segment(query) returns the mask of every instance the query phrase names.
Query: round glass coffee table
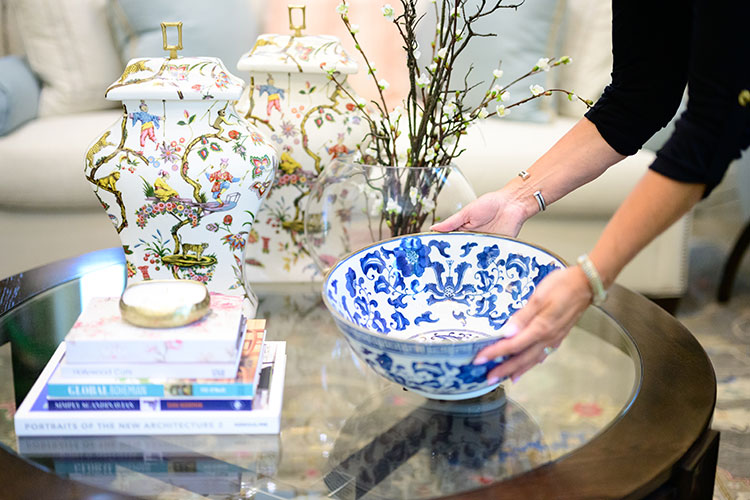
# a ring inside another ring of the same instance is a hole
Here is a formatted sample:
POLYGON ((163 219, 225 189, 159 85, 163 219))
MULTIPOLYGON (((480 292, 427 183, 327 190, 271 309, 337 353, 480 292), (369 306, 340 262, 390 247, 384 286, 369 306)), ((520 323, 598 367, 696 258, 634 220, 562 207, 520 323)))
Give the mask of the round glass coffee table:
POLYGON ((518 380, 476 400, 456 402, 430 401, 383 380, 355 357, 321 302, 319 283, 253 284, 260 301, 258 316, 267 318, 267 340, 286 340, 287 362, 281 431, 279 435, 15 437, 12 415, 90 297, 120 295, 124 285, 125 268, 121 249, 110 249, 43 267, 0 281, 0 485, 9 498, 81 498, 337 498, 341 499, 504 498, 711 498, 719 434, 709 429, 716 396, 714 373, 706 355, 693 336, 672 317, 642 296, 615 285, 604 308, 590 307, 557 352, 518 380))

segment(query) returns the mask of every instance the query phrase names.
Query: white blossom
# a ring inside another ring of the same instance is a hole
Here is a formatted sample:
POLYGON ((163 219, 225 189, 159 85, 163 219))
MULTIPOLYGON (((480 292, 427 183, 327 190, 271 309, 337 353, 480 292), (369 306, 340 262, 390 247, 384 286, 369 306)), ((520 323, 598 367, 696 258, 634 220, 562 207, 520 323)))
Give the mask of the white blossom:
POLYGON ((540 69, 538 70, 549 71, 550 67, 549 63, 550 59, 548 58, 541 58, 537 61, 536 66, 536 68, 540 69))
POLYGON ((389 86, 389 83, 384 79, 380 79, 378 82, 378 84, 381 90, 387 90, 389 86))
POLYGON ((424 87, 430 84, 430 78, 426 73, 422 73, 416 80, 416 84, 420 87, 424 87))
POLYGON ((452 99, 446 103, 443 107, 443 111, 445 115, 451 116, 455 115, 458 110, 458 107, 453 99, 452 99))
POLYGON ((532 95, 537 96, 544 94, 545 90, 542 86, 537 84, 534 84, 529 87, 532 94, 532 95))
POLYGON ((486 108, 484 107, 480 109, 477 116, 481 119, 486 119, 489 114, 486 108))
POLYGON ((428 70, 432 73, 436 73, 435 72, 437 69, 437 64, 435 61, 428 66, 428 70))
POLYGON ((496 114, 499 118, 500 117, 506 116, 510 114, 510 110, 507 110, 504 105, 500 104, 496 106, 496 114))
POLYGON ((421 51, 418 49, 416 49, 413 53, 414 58, 418 60, 419 59, 421 58, 421 51))
POLYGON ((502 87, 501 86, 496 84, 496 85, 493 86, 490 92, 490 96, 493 98, 497 97, 501 91, 502 89, 502 87))
POLYGON ((418 194, 418 190, 416 187, 412 186, 409 191, 409 198, 412 205, 416 205, 417 201, 418 194))
POLYGON ((390 198, 389 199, 387 204, 385 207, 385 211, 388 212, 393 212, 397 214, 401 213, 402 209, 401 205, 400 204, 396 199, 390 198))
POLYGON ((430 198, 423 198, 421 202, 423 210, 430 212, 430 211, 434 210, 436 205, 435 204, 430 198))
POLYGON ((381 10, 383 15, 387 20, 392 21, 394 20, 395 12, 393 8, 390 4, 385 4, 382 8, 381 10))
POLYGON ((498 100, 502 102, 508 102, 510 99, 510 92, 506 90, 507 91, 503 91, 498 97, 498 100))
POLYGON ((503 76, 503 71, 499 69, 496 69, 492 71, 494 78, 499 79, 503 76))
POLYGON ((360 29, 359 25, 357 24, 352 24, 350 27, 350 33, 355 34, 359 33, 360 29))
POLYGON ((348 7, 345 3, 341 2, 336 8, 336 12, 340 15, 345 16, 348 14, 348 7))
POLYGON ((447 55, 448 47, 443 47, 437 51, 437 58, 442 59, 444 59, 446 56, 447 55))

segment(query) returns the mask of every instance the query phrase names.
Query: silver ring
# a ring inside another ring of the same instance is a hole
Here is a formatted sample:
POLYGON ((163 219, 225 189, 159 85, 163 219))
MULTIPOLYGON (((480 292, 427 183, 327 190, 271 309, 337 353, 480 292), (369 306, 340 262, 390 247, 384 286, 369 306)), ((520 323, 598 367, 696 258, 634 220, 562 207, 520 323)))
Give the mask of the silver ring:
POLYGON ((543 351, 546 357, 550 355, 556 351, 556 349, 557 348, 548 346, 543 349, 543 351))
POLYGON ((527 180, 530 176, 530 175, 527 171, 523 170, 518 173, 518 176, 522 178, 523 181, 527 180))

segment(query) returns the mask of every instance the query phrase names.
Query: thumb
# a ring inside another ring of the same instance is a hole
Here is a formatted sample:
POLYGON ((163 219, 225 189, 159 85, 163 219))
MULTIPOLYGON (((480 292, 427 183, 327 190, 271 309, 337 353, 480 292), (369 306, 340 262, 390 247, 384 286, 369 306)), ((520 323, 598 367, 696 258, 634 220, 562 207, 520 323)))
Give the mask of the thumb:
POLYGON ((460 211, 454 214, 442 221, 432 225, 429 229, 433 231, 444 232, 452 231, 461 227, 468 222, 468 214, 464 210, 460 210, 460 211))

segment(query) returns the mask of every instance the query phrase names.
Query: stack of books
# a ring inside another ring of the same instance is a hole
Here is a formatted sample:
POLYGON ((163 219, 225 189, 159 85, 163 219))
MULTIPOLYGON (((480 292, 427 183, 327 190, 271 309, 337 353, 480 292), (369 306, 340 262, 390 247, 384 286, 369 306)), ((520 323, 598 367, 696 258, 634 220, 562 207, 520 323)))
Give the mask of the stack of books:
POLYGON ((119 314, 118 298, 96 298, 89 303, 54 354, 15 415, 15 427, 17 436, 43 436, 278 433, 286 362, 285 342, 265 342, 265 319, 246 320, 242 313, 242 298, 211 294, 211 313, 192 324, 176 328, 154 329, 136 327, 123 321, 119 314))

